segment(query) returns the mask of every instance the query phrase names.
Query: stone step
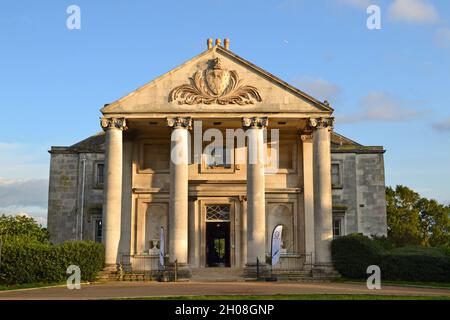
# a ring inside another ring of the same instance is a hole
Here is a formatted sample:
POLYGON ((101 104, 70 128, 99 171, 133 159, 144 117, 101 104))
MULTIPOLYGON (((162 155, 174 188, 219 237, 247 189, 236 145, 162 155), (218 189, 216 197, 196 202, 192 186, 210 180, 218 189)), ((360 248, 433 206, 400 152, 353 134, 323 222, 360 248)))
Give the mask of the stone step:
POLYGON ((243 269, 239 268, 195 268, 191 270, 192 276, 192 281, 213 282, 224 282, 243 281, 243 269))
POLYGON ((97 278, 96 281, 99 282, 105 282, 119 280, 120 276, 118 272, 105 271, 101 271, 97 274, 97 278))

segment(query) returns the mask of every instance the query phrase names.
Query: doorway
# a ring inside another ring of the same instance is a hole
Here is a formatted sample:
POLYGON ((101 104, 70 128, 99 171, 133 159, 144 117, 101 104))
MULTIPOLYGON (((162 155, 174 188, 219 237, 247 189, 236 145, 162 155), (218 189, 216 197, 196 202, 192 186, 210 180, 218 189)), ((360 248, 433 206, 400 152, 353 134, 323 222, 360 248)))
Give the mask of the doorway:
POLYGON ((206 222, 206 267, 230 267, 230 222, 224 221, 217 221, 213 222, 206 222))

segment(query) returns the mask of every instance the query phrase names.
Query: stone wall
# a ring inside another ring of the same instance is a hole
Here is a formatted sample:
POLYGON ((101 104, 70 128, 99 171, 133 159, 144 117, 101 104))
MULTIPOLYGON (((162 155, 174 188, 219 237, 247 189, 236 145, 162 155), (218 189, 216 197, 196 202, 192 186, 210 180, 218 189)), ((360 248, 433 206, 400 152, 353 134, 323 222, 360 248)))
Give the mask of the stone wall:
POLYGON ((52 153, 51 156, 49 190, 48 213, 48 228, 50 235, 50 241, 57 243, 72 239, 76 239, 77 219, 78 185, 78 162, 79 158, 77 154, 65 153, 52 153))
POLYGON ((101 211, 103 199, 103 186, 96 183, 96 163, 103 163, 104 155, 101 153, 79 153, 70 151, 68 148, 60 148, 54 147, 51 151, 50 177, 49 184, 48 219, 48 228, 50 235, 50 240, 54 243, 59 243, 69 240, 93 240, 93 216, 101 216, 101 211), (81 197, 82 191, 83 167, 82 156, 86 159, 86 165, 84 187, 84 208, 82 212, 81 208, 82 204, 81 197), (81 225, 81 212, 83 215, 83 228, 81 225), (83 236, 81 236, 81 227, 83 230, 83 236))
POLYGON ((360 213, 358 223, 360 232, 369 235, 387 235, 386 207, 385 188, 384 163, 383 156, 382 154, 362 154, 357 157, 356 173, 357 179, 359 206, 360 204, 360 213))
POLYGON ((385 196, 385 181, 383 153, 356 153, 332 153, 332 163, 339 163, 342 171, 342 185, 333 188, 333 209, 334 213, 344 213, 344 219, 345 223, 344 230, 345 234, 356 233, 362 233, 366 235, 387 235, 386 207, 385 196))

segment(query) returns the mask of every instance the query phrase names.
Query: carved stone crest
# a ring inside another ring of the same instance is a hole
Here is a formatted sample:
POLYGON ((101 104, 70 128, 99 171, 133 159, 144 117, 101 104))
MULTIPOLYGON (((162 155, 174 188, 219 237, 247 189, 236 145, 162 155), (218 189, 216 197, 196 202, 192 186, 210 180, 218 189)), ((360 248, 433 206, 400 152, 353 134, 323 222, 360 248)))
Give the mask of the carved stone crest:
POLYGON ((236 104, 240 105, 251 104, 262 101, 261 97, 257 89, 253 86, 243 85, 236 71, 229 71, 223 68, 219 57, 210 61, 209 66, 204 72, 196 72, 191 80, 191 84, 182 85, 174 89, 170 94, 169 101, 176 101, 180 104, 186 104, 190 105, 199 104, 218 104, 222 105, 229 104, 236 104))

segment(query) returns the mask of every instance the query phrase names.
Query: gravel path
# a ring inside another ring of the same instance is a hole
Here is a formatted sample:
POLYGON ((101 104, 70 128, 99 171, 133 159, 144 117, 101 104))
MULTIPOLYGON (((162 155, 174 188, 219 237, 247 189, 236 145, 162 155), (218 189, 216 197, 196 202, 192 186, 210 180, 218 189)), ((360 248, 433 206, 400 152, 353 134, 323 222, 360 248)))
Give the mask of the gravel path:
POLYGON ((390 286, 383 286, 381 290, 368 290, 364 284, 354 283, 315 283, 281 282, 270 283, 262 282, 190 282, 169 283, 148 282, 107 282, 109 283, 86 284, 79 290, 69 290, 65 287, 59 287, 28 289, 0 292, 0 300, 6 299, 10 300, 49 299, 100 299, 121 298, 125 297, 130 298, 162 296, 216 295, 263 295, 286 294, 353 294, 386 295, 417 296, 450 296, 450 289, 435 289, 412 287, 390 286))

